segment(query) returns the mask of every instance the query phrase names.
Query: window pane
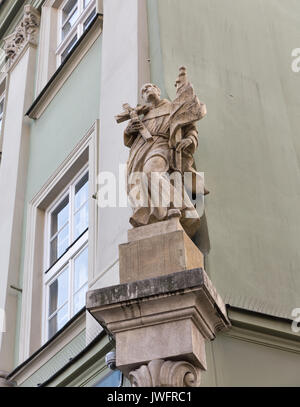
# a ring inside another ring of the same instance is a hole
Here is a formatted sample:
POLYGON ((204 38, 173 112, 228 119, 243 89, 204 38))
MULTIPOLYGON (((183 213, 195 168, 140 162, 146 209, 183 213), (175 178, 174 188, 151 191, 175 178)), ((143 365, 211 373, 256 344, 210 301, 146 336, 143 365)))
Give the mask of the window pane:
POLYGON ((66 268, 50 286, 49 289, 49 316, 51 315, 59 308, 68 300, 68 268, 66 268))
POLYGON ((56 233, 68 222, 69 216, 69 196, 67 196, 57 207, 52 213, 51 216, 51 237, 56 233))
POLYGON ((76 10, 78 14, 78 0, 69 0, 66 4, 62 11, 62 15, 63 15, 62 21, 63 23, 72 15, 73 15, 76 10))
POLYGON ((63 308, 58 311, 49 321, 49 333, 48 335, 49 339, 58 331, 65 325, 68 320, 68 304, 66 304, 63 308))
POLYGON ((4 108, 4 99, 2 99, 2 101, 0 103, 0 116, 2 116, 4 108))
POLYGON ((81 235, 88 227, 88 201, 74 216, 74 239, 75 239, 81 235))
POLYGON ((88 280, 88 247, 86 247, 76 258, 74 262, 74 292, 78 291, 78 289, 84 285, 88 280))
POLYGON ((85 284, 74 296, 74 314, 76 314, 78 312, 85 306, 86 294, 88 286, 88 284, 85 284))
POLYGON ((63 53, 62 52, 61 58, 61 62, 63 62, 71 51, 75 45, 77 41, 77 34, 71 41, 63 53))
POLYGON ((55 238, 51 241, 50 246, 50 265, 52 265, 66 250, 69 246, 69 227, 68 225, 62 229, 55 238))
POLYGON ((96 13, 96 9, 94 9, 87 19, 85 21, 83 27, 84 31, 86 31, 86 30, 89 26, 93 20, 94 16, 95 18, 96 13))
POLYGON ((73 26, 74 26, 76 21, 78 17, 78 11, 76 8, 74 11, 69 17, 63 25, 62 30, 62 40, 64 39, 71 30, 73 26))
POLYGON ((106 376, 99 382, 94 385, 93 387, 117 387, 120 385, 121 377, 121 372, 118 370, 115 371, 111 373, 110 373, 106 376))
POLYGON ((81 207, 88 199, 88 188, 89 190, 88 183, 88 173, 83 176, 83 178, 76 184, 75 189, 75 211, 81 207))
POLYGON ((84 0, 84 8, 88 7, 86 6, 92 1, 90 0, 84 0))

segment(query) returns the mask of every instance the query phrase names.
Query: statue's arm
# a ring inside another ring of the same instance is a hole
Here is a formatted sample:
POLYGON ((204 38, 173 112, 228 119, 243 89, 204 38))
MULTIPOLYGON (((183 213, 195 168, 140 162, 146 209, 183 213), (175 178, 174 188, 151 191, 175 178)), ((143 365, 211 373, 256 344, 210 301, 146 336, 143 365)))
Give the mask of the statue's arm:
POLYGON ((190 142, 190 144, 184 149, 188 152, 192 154, 195 152, 198 146, 198 133, 197 128, 195 122, 184 127, 183 132, 183 139, 191 141, 190 142))
POLYGON ((124 145, 129 148, 131 147, 136 137, 136 136, 127 133, 125 129, 124 134, 124 145))
POLYGON ((132 145, 140 130, 143 129, 144 126, 143 125, 139 119, 132 119, 129 123, 124 132, 124 145, 130 148, 132 145))

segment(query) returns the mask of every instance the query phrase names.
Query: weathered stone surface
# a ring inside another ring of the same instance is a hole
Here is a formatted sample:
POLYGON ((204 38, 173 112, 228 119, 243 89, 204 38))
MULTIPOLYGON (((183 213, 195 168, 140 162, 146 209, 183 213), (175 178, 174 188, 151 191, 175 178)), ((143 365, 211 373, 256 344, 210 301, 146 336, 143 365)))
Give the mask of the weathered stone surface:
POLYGON ((188 270, 154 278, 91 291, 87 293, 87 308, 96 319, 115 337, 117 353, 117 367, 127 375, 134 369, 155 359, 186 360, 198 368, 206 369, 205 346, 205 339, 213 339, 218 331, 228 328, 230 323, 227 317, 225 306, 203 269, 188 270))
POLYGON ((135 228, 128 230, 128 242, 136 241, 139 240, 167 233, 174 232, 179 230, 183 230, 178 217, 170 219, 166 221, 163 221, 149 225, 135 228))
POLYGON ((180 217, 180 221, 189 236, 194 235, 200 224, 200 218, 189 197, 184 191, 191 190, 200 194, 204 194, 204 180, 202 175, 196 171, 193 156, 198 144, 198 133, 195 123, 206 115, 206 106, 200 102, 187 78, 186 68, 181 66, 176 82, 176 97, 174 101, 160 98, 160 90, 156 85, 149 83, 144 84, 141 90, 141 95, 146 104, 132 109, 127 103, 123 105, 124 112, 115 116, 117 123, 131 120, 124 133, 124 145, 130 149, 129 159, 127 165, 127 189, 129 198, 133 211, 130 222, 134 228, 140 227, 167 220, 175 216, 180 217), (183 173, 193 175, 193 182, 187 183, 183 186, 183 173), (178 182, 174 182, 169 178, 176 174, 178 182))
MULTIPOLYGON (((152 314, 147 316, 143 314, 143 319, 147 319, 144 327, 141 321, 128 329, 123 331, 120 330, 116 335, 117 360, 117 367, 127 375, 129 371, 136 367, 155 359, 185 360, 202 369, 206 370, 205 340, 198 328, 192 321, 192 311, 188 317, 187 313, 173 312, 170 309, 162 311, 165 313, 164 318, 158 319, 152 314), (170 317, 171 321, 167 320, 170 317)), ((110 324, 108 328, 115 329, 117 325, 110 324)), ((124 324, 123 327, 119 326, 119 329, 125 328, 124 324)))
MULTIPOLYGON (((155 296, 163 294, 171 294, 177 291, 182 291, 186 289, 190 289, 203 286, 204 282, 204 273, 206 274, 203 269, 192 269, 174 273, 167 275, 149 279, 122 284, 88 291, 86 305, 89 310, 100 307, 104 305, 115 304, 121 302, 126 302, 132 300, 137 300, 151 296, 155 296)), ((208 278, 207 284, 211 283, 208 278)))
POLYGON ((129 242, 119 246, 120 282, 123 283, 164 275, 188 269, 199 268, 203 268, 204 264, 203 255, 188 236, 182 228, 178 219, 175 218, 170 220, 138 228, 128 231, 129 242))
POLYGON ((191 364, 184 361, 177 361, 153 360, 147 365, 143 365, 139 368, 129 373, 129 377, 132 387, 197 387, 200 385, 201 377, 201 369, 197 368, 191 364))

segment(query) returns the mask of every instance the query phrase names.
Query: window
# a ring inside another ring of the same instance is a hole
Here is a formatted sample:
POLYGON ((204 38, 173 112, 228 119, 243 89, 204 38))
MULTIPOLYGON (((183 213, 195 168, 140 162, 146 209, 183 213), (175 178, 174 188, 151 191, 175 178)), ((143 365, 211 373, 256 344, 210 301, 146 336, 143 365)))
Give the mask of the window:
POLYGON ((92 387, 121 387, 122 385, 123 377, 121 371, 117 370, 110 372, 103 378, 92 387))
POLYGON ((78 40, 87 29, 95 16, 96 16, 96 4, 95 0, 68 0, 63 2, 59 10, 59 21, 58 46, 56 54, 57 56, 57 65, 59 66, 65 60, 76 44, 78 40))
POLYGON ((46 244, 46 269, 44 280, 46 293, 45 297, 46 301, 46 325, 45 329, 47 339, 49 339, 66 324, 69 319, 80 311, 85 306, 85 296, 88 286, 88 242, 89 204, 89 174, 86 168, 77 175, 54 203, 47 211, 46 216, 46 236, 45 240, 46 244))
MULTIPOLYGON (((91 198, 97 188, 96 180, 98 172, 99 136, 99 122, 97 119, 60 165, 56 169, 28 204, 24 256, 24 272, 20 329, 20 362, 24 361, 35 351, 47 342, 53 332, 57 332, 63 323, 63 306, 68 303, 68 310, 65 321, 72 317, 83 304, 80 300, 85 290, 87 265, 86 255, 88 259, 88 281, 90 287, 98 280, 96 252, 98 232, 98 214, 97 201, 91 198), (61 236, 67 223, 73 236, 68 237, 68 247, 63 251, 61 247, 61 236), (65 208, 62 203, 68 195, 69 200, 68 217, 65 213, 60 214, 58 207, 65 208), (88 198, 80 186, 85 185, 83 177, 87 178, 88 198), (50 262, 51 246, 53 254, 55 245, 54 241, 57 241, 56 253, 50 262), (87 217, 83 215, 85 211, 85 203, 88 199, 87 217), (83 232, 75 239, 76 233, 80 233, 80 223, 83 232), (49 331, 50 317, 53 317, 51 323, 52 332, 49 331), (78 228, 74 227, 75 221, 79 218, 81 222, 77 221, 78 228), (67 275, 68 283, 67 288, 64 279, 67 275), (50 296, 50 287, 60 277, 52 287, 50 296), (51 226, 51 215, 54 222, 51 226), (66 274, 62 273, 68 268, 66 274), (73 209, 71 216, 71 204, 73 209)), ((85 317, 83 311, 64 332, 64 335, 58 337, 54 345, 61 349, 66 338, 76 336, 80 329, 84 327, 85 317)))

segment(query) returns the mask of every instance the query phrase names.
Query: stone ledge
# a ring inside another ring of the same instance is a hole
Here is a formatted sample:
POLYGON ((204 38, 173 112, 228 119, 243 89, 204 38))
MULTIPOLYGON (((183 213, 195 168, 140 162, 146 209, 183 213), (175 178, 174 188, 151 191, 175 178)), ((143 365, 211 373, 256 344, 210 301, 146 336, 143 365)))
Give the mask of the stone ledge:
POLYGON ((190 270, 186 270, 158 277, 112 286, 89 291, 87 294, 87 309, 93 309, 103 305, 130 301, 131 300, 136 300, 147 297, 173 293, 182 290, 190 289, 204 285, 204 270, 201 268, 190 270))
POLYGON ((87 292, 87 308, 94 317, 116 341, 116 365, 127 377, 131 371, 153 360, 160 360, 185 361, 202 370, 206 370, 205 340, 213 340, 217 333, 230 327, 225 305, 203 269, 199 268, 174 273, 144 280, 122 284, 87 292))
POLYGON ((230 326, 225 305, 213 285, 206 273, 201 267, 196 269, 186 270, 170 274, 148 279, 112 286, 94 290, 88 291, 86 297, 86 308, 93 314, 98 309, 103 309, 107 306, 110 307, 123 305, 127 307, 132 303, 144 301, 153 297, 166 297, 176 295, 182 295, 194 291, 203 291, 209 308, 214 309, 222 322, 222 328, 230 326))

